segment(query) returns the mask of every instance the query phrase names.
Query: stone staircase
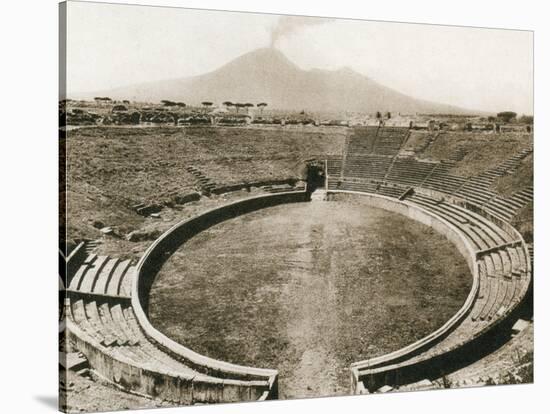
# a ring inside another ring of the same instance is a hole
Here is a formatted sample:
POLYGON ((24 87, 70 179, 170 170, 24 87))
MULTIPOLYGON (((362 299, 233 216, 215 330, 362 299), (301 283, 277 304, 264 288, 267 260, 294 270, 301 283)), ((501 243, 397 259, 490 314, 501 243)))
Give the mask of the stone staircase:
POLYGON ((216 185, 211 179, 207 177, 197 168, 193 166, 189 166, 185 169, 194 176, 196 180, 195 185, 200 189, 202 193, 206 194, 210 194, 216 185))
POLYGON ((86 240, 84 246, 84 250, 87 256, 91 255, 96 248, 101 244, 101 240, 86 240))

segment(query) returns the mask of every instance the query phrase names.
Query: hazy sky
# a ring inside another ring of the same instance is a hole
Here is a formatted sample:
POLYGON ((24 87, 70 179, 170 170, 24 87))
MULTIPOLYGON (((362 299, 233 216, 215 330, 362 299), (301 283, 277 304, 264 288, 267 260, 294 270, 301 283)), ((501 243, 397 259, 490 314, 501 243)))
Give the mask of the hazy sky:
POLYGON ((385 85, 417 98, 487 111, 513 110, 519 113, 532 113, 533 87, 533 37, 532 32, 332 19, 292 18, 269 15, 189 10, 184 9, 90 3, 69 2, 67 39, 67 87, 69 97, 71 93, 103 90, 135 83, 197 75, 214 70, 236 57, 256 48, 269 46, 275 36, 275 46, 301 68, 335 69, 347 66, 385 85))

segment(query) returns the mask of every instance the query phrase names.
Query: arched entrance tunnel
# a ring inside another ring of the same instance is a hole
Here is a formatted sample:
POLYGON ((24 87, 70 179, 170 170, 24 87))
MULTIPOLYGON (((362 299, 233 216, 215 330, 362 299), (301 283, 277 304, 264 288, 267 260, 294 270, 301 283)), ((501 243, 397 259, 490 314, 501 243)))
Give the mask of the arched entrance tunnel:
POLYGON ((306 165, 306 192, 311 193, 318 188, 324 188, 326 175, 325 170, 325 161, 313 160, 315 161, 309 161, 306 165))

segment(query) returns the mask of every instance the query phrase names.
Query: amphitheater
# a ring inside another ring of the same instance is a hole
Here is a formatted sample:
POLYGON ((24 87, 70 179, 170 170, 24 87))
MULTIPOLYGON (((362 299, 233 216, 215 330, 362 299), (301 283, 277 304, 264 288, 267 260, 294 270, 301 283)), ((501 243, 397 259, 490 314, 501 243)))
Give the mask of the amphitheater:
MULTIPOLYGON (((442 326, 419 340, 393 352, 365 360, 353 362, 349 368, 351 393, 364 394, 391 389, 413 389, 427 378, 436 378, 475 353, 475 349, 496 331, 509 328, 529 298, 532 284, 532 247, 511 223, 521 209, 533 202, 533 186, 521 188, 507 198, 492 191, 493 181, 512 172, 533 152, 532 144, 527 144, 494 167, 469 177, 452 174, 453 167, 465 154, 459 150, 446 160, 424 160, 404 151, 411 134, 408 128, 388 127, 367 127, 347 137, 341 153, 318 157, 312 162, 319 170, 320 181, 301 185, 291 180, 284 184, 262 182, 264 193, 229 202, 199 213, 176 224, 155 240, 137 262, 94 253, 94 243, 81 242, 67 258, 66 296, 64 301, 67 341, 85 356, 94 371, 127 392, 180 404, 210 403, 278 399, 278 370, 236 365, 199 354, 164 335, 151 324, 148 314, 150 290, 162 264, 181 246, 195 235, 226 220, 265 208, 293 203, 327 202, 343 193, 359 197, 368 205, 395 213, 429 226, 452 243, 468 264, 472 280, 471 289, 461 308, 442 326)), ((210 192, 232 191, 231 186, 217 190, 201 172, 200 167, 188 166, 188 171, 210 192)))

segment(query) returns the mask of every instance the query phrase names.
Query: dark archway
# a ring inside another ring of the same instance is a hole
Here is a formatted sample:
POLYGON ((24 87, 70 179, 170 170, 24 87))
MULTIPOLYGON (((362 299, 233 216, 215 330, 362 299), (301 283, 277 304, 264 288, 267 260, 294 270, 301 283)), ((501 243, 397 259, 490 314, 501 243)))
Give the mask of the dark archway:
POLYGON ((307 162, 306 192, 311 193, 320 187, 324 189, 325 183, 325 161, 315 161, 307 162))

